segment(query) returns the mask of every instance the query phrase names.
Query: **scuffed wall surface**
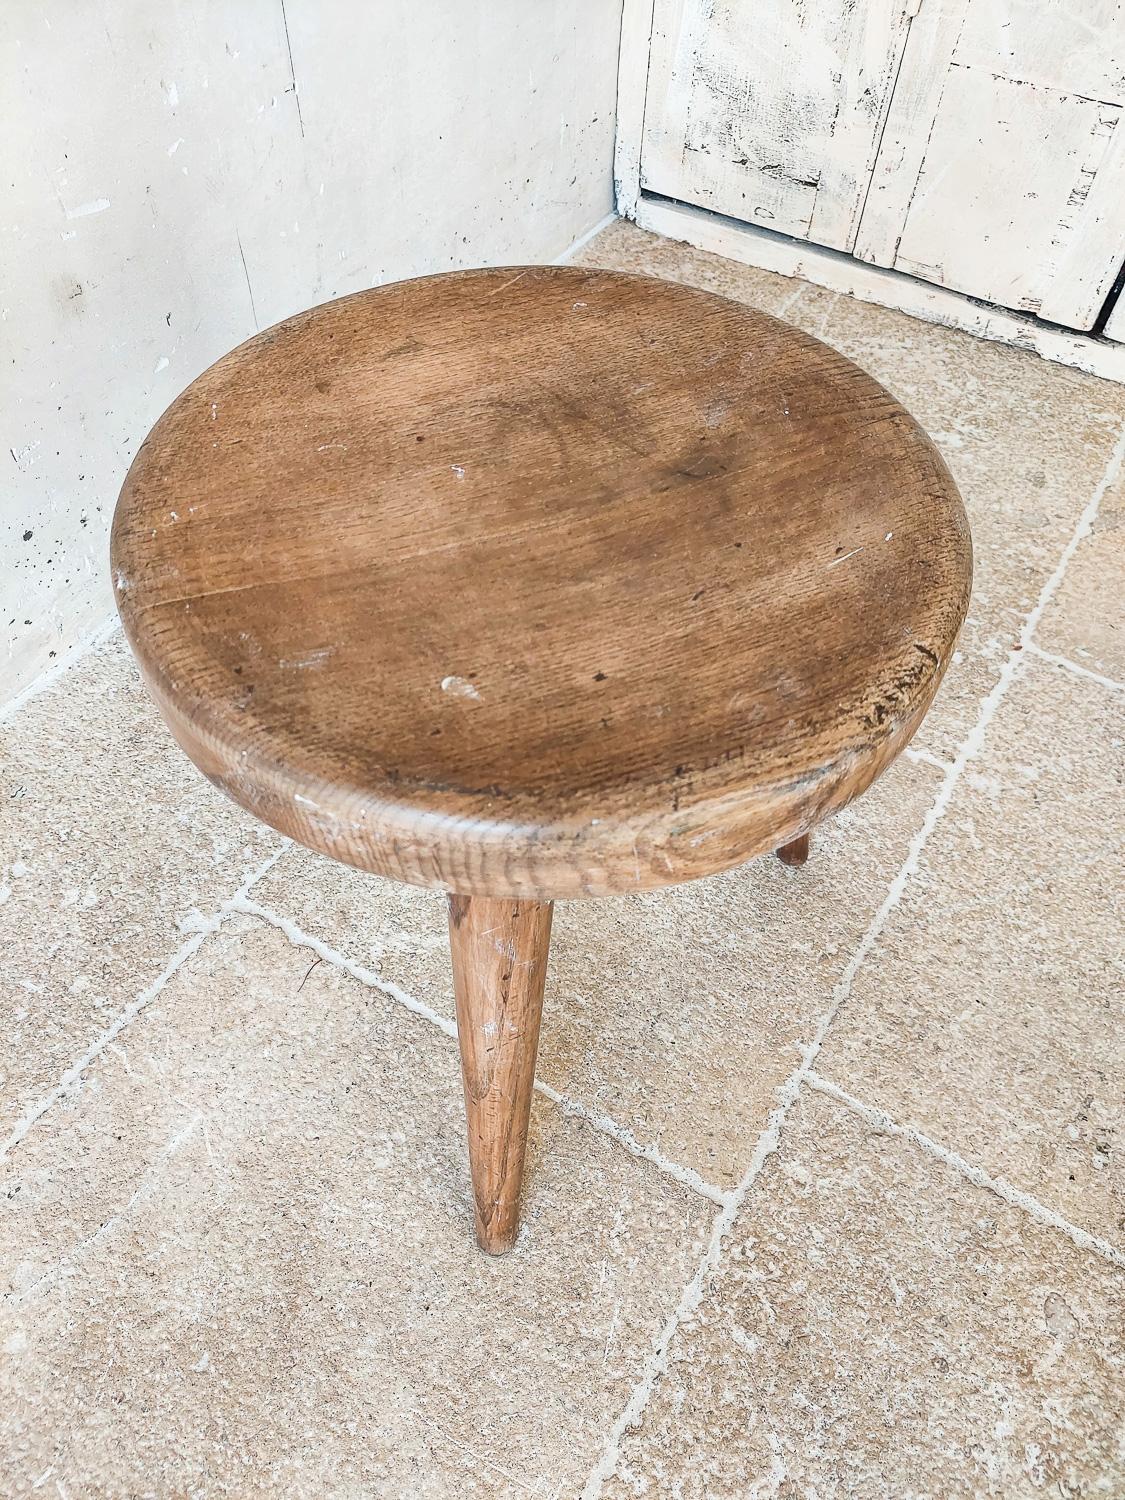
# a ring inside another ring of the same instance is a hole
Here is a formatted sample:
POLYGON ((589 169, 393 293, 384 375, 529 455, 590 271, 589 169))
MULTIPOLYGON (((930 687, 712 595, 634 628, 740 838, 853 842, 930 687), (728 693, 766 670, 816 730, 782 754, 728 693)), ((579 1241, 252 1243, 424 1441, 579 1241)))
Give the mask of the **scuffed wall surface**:
POLYGON ((612 208, 611 170, 620 0, 495 0, 486 7, 436 0, 389 6, 338 0, 206 0, 163 8, 131 0, 7 0, 0 15, 0 67, 5 127, 4 210, 0 220, 0 405, 4 426, 0 455, 0 591, 7 648, 0 664, 0 701, 10 697, 111 613, 106 538, 117 491, 136 448, 159 413, 200 370, 240 340, 305 306, 382 281, 469 265, 552 258, 612 208))

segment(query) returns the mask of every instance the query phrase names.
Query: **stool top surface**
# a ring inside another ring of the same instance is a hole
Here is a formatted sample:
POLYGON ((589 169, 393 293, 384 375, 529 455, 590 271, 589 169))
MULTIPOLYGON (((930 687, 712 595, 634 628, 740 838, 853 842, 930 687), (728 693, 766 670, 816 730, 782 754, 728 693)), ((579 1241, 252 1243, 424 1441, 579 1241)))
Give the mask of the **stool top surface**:
POLYGON ((795 837, 865 788, 911 738, 936 690, 967 608, 971 576, 970 532, 953 480, 927 437, 883 387, 831 349, 762 313, 705 292, 644 277, 584 268, 534 267, 455 273, 377 288, 300 314, 244 343, 194 381, 161 417, 132 464, 115 515, 111 554, 118 605, 148 686, 184 749, 229 795, 291 837, 354 865, 414 883, 495 896, 548 899, 651 888, 723 869, 795 837))

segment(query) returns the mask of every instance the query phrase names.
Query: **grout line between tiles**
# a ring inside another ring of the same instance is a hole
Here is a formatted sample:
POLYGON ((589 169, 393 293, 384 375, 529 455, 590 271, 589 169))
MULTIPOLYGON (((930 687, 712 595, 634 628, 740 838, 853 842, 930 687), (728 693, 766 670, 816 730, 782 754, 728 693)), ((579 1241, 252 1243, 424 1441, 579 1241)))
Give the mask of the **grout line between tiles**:
POLYGON ((1119 1267, 1125 1268, 1125 1253, 1107 1241, 1075 1225, 1054 1210, 1001 1177, 994 1177, 956 1152, 944 1146, 913 1126, 901 1124, 884 1110, 866 1103, 810 1069, 802 1081, 811 1089, 834 1099, 881 1131, 908 1139, 928 1155, 952 1167, 974 1184, 993 1193, 1009 1204, 1022 1210, 1042 1225, 1058 1230, 1080 1248, 1097 1254, 1119 1267))
POLYGON ((537 1080, 535 1088, 565 1112, 583 1119, 595 1129, 613 1139, 634 1157, 650 1162, 664 1174, 718 1206, 725 1207, 730 1195, 707 1181, 691 1168, 683 1165, 667 1157, 654 1146, 640 1142, 627 1127, 621 1125, 611 1117, 591 1110, 576 1100, 537 1080))
POLYGON ((603 1484, 616 1470, 622 1439, 629 1428, 637 1423, 660 1377, 667 1371, 670 1346, 682 1323, 694 1314, 703 1302, 708 1277, 720 1259, 722 1243, 764 1162, 778 1147, 785 1118, 796 1096, 811 1057, 798 1066, 779 1089, 778 1100, 757 1140, 748 1170, 715 1218, 708 1244, 693 1276, 682 1292, 679 1302, 663 1326, 624 1408, 610 1430, 601 1456, 589 1474, 582 1492, 582 1500, 598 1500, 603 1484))
POLYGON ((807 282, 799 281, 796 288, 779 304, 776 311, 773 315, 779 319, 785 319, 800 299, 808 286, 807 282))
POLYGON ((1123 425, 1102 476, 1031 611, 1026 616, 1017 641, 1006 658, 994 686, 980 704, 978 717, 945 773, 933 803, 910 844, 907 855, 833 991, 833 999, 799 1065, 780 1087, 777 1103, 759 1137, 746 1173, 716 1218, 711 1237, 695 1273, 658 1336, 625 1407, 609 1431, 601 1458, 589 1473, 581 1500, 599 1500, 604 1482, 615 1472, 625 1433, 638 1422, 662 1374, 667 1373, 670 1344, 684 1321, 701 1306, 708 1276, 720 1259, 723 1239, 768 1156, 778 1148, 786 1117, 860 968, 917 869, 925 843, 948 806, 966 765, 981 749, 993 717, 1009 688, 1040 619, 1061 583, 1071 558, 1092 528, 1101 500, 1120 472, 1125 454, 1125 429, 1123 425))
POLYGON ((1102 477, 1088 503, 1050 578, 1046 582, 1035 606, 1029 614, 1021 631, 1020 640, 1025 647, 1029 644, 1042 616, 1062 581, 1071 559, 1083 540, 1090 535, 1104 495, 1120 475, 1125 454, 1125 426, 1119 434, 1102 477))
POLYGON ((160 1180, 162 1171, 205 1119, 202 1111, 197 1111, 185 1125, 181 1127, 154 1159, 143 1175, 139 1184, 123 1206, 114 1212, 94 1231, 69 1249, 60 1260, 46 1270, 29 1285, 6 1295, 5 1300, 22 1303, 27 1301, 41 1288, 72 1272, 76 1262, 88 1249, 104 1240, 135 1208, 149 1197, 160 1180))
POLYGON ((902 752, 905 758, 914 762, 928 765, 944 773, 949 770, 949 762, 926 750, 908 747, 902 752))
MULTIPOLYGON (((85 1071, 155 997, 160 993, 175 974, 199 949, 207 938, 219 929, 225 919, 229 903, 224 903, 209 917, 202 919, 199 926, 181 946, 155 980, 121 1010, 103 1033, 62 1076, 54 1088, 40 1099, 17 1123, 8 1137, 0 1146, 0 1163, 16 1147, 44 1114, 73 1089, 85 1071)), ((288 839, 245 880, 233 899, 242 896, 270 871, 290 845, 288 839)))
POLYGON ((1033 642, 1029 642, 1028 649, 1033 655, 1042 660, 1068 672, 1092 681, 1106 688, 1119 692, 1125 692, 1125 684, 1085 667, 1069 658, 1046 651, 1033 642))
MULTIPOLYGON (((394 983, 371 971, 302 929, 292 920, 240 893, 225 904, 225 910, 256 917, 275 927, 293 944, 307 949, 370 988, 374 988, 436 1027, 453 1040, 457 1039, 456 1024, 394 983)), ((630 1130, 607 1115, 592 1111, 580 1102, 537 1079, 534 1089, 567 1114, 581 1118, 599 1132, 610 1137, 631 1155, 648 1162, 676 1182, 719 1206, 724 1206, 729 1196, 691 1169, 667 1157, 654 1146, 640 1143, 630 1130)))
POLYGON ((456 1039, 456 1027, 454 1023, 392 982, 348 958, 319 939, 301 929, 294 921, 251 899, 242 891, 225 904, 225 910, 259 918, 276 928, 294 945, 310 950, 323 960, 346 972, 349 976, 395 1000, 416 1015, 436 1026, 451 1038, 456 1039))
POLYGON ((836 291, 831 295, 828 305, 823 314, 818 325, 815 336, 820 339, 824 338, 830 320, 843 293, 836 291))

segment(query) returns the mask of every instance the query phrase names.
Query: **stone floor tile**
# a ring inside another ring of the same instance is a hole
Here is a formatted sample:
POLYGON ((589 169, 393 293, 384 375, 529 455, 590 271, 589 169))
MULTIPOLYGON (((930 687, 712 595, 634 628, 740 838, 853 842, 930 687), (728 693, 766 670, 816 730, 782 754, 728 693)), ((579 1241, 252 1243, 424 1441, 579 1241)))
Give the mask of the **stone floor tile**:
POLYGON ((598 235, 573 257, 573 263, 588 265, 652 276, 693 286, 751 305, 774 315, 795 295, 802 284, 792 279, 753 267, 745 266, 725 258, 643 230, 628 221, 618 220, 598 235))
POLYGON ((977 1186, 900 1136, 885 1134, 825 1096, 804 1092, 786 1121, 778 1154, 768 1159, 736 1219, 698 1312, 680 1331, 638 1426, 626 1434, 603 1500, 637 1496, 700 1500, 817 1496, 819 1500, 924 1500, 1117 1496, 1125 1492, 1125 1455, 1120 1418, 1121 1373, 1125 1360, 1125 1272, 977 1186))
POLYGON ((1025 1190, 1079 1226, 1125 1249, 1125 995, 1122 972, 1125 731, 1125 705, 1120 694, 1028 657, 990 725, 983 750, 968 766, 945 814, 924 849, 919 870, 857 978, 816 1064, 822 1075, 1025 1190))
POLYGON ((11 1268, 0 1314, 0 1440, 9 1492, 25 1493, 44 1472, 63 1494, 505 1495, 574 1493, 700 1255, 716 1211, 712 1205, 541 1098, 535 1102, 524 1225, 516 1252, 500 1260, 481 1255, 473 1241, 456 1045, 441 1031, 327 963, 310 970, 309 955, 257 920, 234 917, 206 943, 97 1065, 82 1092, 43 1118, 5 1165, 2 1264, 11 1268))
POLYGON ((1036 635, 1037 642, 1044 650, 1073 659, 1078 665, 1125 684, 1125 485, 1125 478, 1119 477, 1104 495, 1090 536, 1081 542, 1070 563, 1061 586, 1043 618, 1036 635))
POLYGON ((152 983, 179 948, 200 910, 211 911, 281 844, 276 835, 221 796, 187 761, 147 697, 123 637, 118 633, 15 715, 0 731, 0 1003, 5 1043, 0 1059, 0 1141, 29 1107, 49 1089, 132 999, 152 983))

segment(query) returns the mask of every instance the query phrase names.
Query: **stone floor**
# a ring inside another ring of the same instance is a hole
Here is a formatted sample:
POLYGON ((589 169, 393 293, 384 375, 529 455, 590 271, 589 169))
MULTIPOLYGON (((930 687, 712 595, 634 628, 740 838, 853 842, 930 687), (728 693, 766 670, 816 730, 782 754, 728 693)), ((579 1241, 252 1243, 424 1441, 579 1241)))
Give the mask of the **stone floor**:
POLYGON ((442 900, 336 868, 256 826, 211 790, 172 746, 115 635, 8 719, 0 760, 0 975, 5 1043, 0 1062, 0 1494, 83 1496, 961 1497, 1125 1495, 1125 1021, 1121 961, 1125 391, 1035 358, 708 256, 614 224, 581 258, 697 283, 761 306, 833 343, 884 381, 934 435, 963 490, 978 552, 974 603, 955 665, 914 750, 820 835, 803 871, 769 859, 685 889, 558 910, 522 1232, 513 1256, 489 1261, 473 1247, 442 900))

